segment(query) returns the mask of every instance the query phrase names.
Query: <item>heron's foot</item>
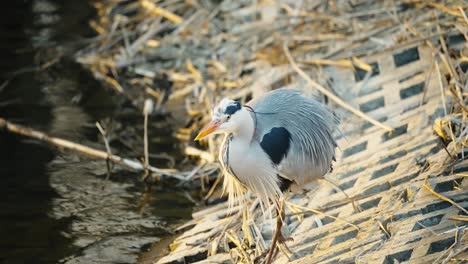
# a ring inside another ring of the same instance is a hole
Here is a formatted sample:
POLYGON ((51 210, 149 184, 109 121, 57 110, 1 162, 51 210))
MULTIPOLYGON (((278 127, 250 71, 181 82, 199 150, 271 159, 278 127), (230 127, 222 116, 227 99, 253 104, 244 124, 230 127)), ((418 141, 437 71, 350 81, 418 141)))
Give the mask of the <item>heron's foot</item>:
POLYGON ((276 246, 287 256, 292 254, 292 252, 287 245, 286 242, 292 242, 295 240, 291 237, 284 237, 280 231, 280 234, 277 240, 277 244, 276 246))
POLYGON ((286 242, 292 242, 294 241, 293 237, 284 237, 281 233, 280 236, 278 238, 278 242, 279 242, 285 245, 286 242))
POLYGON ((267 264, 271 264, 276 257, 279 251, 280 247, 279 243, 275 243, 274 245, 272 244, 269 250, 265 251, 260 257, 261 258, 266 257, 263 263, 267 264))
POLYGON ((280 250, 281 251, 287 256, 292 254, 292 252, 287 245, 286 242, 294 241, 292 237, 284 237, 280 230, 275 233, 273 237, 273 243, 268 251, 266 251, 259 257, 266 257, 264 264, 271 264, 273 260, 277 257, 277 256, 280 250))

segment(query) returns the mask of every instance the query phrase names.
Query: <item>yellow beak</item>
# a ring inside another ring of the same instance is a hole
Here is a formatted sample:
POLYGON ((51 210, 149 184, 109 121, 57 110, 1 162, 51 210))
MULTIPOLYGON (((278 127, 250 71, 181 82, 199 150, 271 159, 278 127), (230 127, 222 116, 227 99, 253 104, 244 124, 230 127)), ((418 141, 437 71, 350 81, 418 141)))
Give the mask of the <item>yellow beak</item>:
POLYGON ((204 138, 209 135, 217 129, 221 123, 217 120, 212 120, 207 126, 202 129, 196 137, 195 140, 196 141, 200 140, 204 138))

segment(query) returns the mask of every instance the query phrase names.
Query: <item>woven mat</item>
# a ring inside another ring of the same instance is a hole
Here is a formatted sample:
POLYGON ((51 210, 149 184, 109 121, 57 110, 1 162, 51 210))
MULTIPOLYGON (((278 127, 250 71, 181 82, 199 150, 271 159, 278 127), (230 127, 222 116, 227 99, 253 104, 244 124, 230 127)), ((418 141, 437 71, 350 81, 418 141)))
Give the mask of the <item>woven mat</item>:
MULTIPOLYGON (((288 258, 284 253, 278 256, 274 263, 420 263, 441 262, 454 259, 468 258, 468 252, 457 254, 468 246, 468 237, 462 232, 468 223, 451 219, 463 213, 460 209, 430 193, 423 185, 427 180, 427 186, 463 207, 468 208, 467 180, 456 175, 468 170, 468 163, 464 161, 454 162, 444 149, 439 138, 434 133, 432 127, 435 119, 446 114, 442 100, 440 86, 442 79, 435 70, 431 50, 420 45, 402 48, 367 57, 365 61, 374 67, 369 79, 359 72, 344 69, 330 68, 327 73, 332 76, 338 94, 346 94, 348 89, 357 89, 359 97, 349 99, 361 110, 394 128, 393 134, 386 132, 350 115, 344 117, 341 126, 344 135, 339 141, 340 150, 335 170, 329 177, 337 182, 342 190, 355 199, 361 211, 356 211, 351 203, 346 201, 344 195, 325 183, 321 187, 306 195, 293 195, 289 200, 301 205, 320 210, 357 225, 359 230, 324 216, 308 214, 302 219, 290 216, 287 221, 293 242, 287 242, 294 254, 288 258), (316 223, 319 217, 321 227, 316 223)), ((226 214, 226 204, 221 204, 194 214, 193 227, 181 235, 173 244, 173 251, 156 263, 232 263, 235 258, 228 252, 211 255, 213 239, 232 218, 226 214)))

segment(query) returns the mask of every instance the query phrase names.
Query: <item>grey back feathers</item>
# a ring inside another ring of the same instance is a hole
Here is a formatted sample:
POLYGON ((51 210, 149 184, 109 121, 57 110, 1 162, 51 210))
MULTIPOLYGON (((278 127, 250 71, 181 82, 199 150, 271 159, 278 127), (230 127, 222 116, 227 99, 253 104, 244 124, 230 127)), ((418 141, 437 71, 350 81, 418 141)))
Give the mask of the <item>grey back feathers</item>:
POLYGON ((313 99, 304 97, 300 90, 286 89, 279 89, 268 93, 263 96, 248 103, 252 107, 255 125, 254 140, 260 143, 262 147, 272 159, 273 163, 278 162, 278 171, 281 176, 301 184, 311 181, 324 175, 328 172, 335 155, 336 144, 332 135, 336 125, 335 117, 324 105, 313 99))

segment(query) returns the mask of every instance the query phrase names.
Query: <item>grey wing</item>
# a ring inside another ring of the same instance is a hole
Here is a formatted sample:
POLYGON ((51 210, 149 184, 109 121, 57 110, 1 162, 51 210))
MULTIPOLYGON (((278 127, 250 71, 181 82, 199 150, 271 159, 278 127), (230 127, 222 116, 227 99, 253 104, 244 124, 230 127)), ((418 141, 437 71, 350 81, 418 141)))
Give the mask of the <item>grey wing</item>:
POLYGON ((336 144, 332 134, 336 127, 336 119, 330 111, 324 105, 317 101, 303 96, 301 91, 292 89, 278 89, 268 93, 261 97, 252 101, 247 104, 253 108, 256 127, 254 138, 257 142, 261 143, 265 136, 271 133, 272 129, 277 128, 284 128, 289 132, 290 140, 288 150, 278 167, 279 175, 295 181, 300 184, 308 182, 324 175, 330 170, 332 161, 334 160, 336 144))

